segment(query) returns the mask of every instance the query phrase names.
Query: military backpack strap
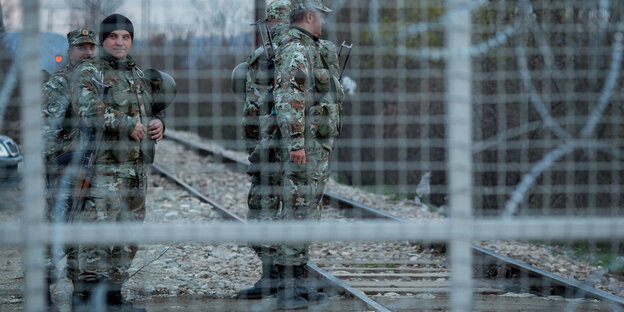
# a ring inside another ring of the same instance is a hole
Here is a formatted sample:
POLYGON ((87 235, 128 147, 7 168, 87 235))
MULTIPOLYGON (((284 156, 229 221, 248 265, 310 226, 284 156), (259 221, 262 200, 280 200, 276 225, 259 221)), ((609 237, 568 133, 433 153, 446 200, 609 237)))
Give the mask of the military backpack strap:
MULTIPOLYGON (((144 80, 143 79, 145 76, 141 70, 136 67, 132 67, 132 84, 131 86, 135 93, 137 98, 137 104, 139 105, 140 115, 140 122, 148 128, 151 115, 152 115, 151 105, 145 105, 143 100, 143 96, 139 94, 138 89, 140 87, 142 93, 147 91, 143 84, 144 80)), ((154 160, 155 152, 155 141, 151 139, 148 133, 140 143, 140 147, 141 153, 143 157, 143 164, 152 164, 154 160)))

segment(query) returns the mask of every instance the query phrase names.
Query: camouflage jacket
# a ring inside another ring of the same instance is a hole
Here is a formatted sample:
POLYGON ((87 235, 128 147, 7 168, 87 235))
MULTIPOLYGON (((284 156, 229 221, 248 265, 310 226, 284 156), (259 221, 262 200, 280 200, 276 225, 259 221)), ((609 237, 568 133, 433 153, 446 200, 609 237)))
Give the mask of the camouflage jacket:
POLYGON ((327 129, 327 119, 328 111, 326 105, 335 102, 331 97, 332 76, 329 70, 327 63, 322 60, 319 52, 318 39, 298 28, 292 26, 277 53, 275 75, 275 108, 277 116, 277 121, 285 148, 291 151, 306 147, 306 139, 317 139, 327 149, 331 151, 333 140, 327 129))
MULTIPOLYGON (((249 67, 246 80, 246 98, 243 112, 242 131, 246 149, 248 153, 251 153, 259 143, 260 137, 260 122, 259 117, 270 114, 266 109, 267 101, 273 101, 271 91, 272 93, 274 85, 273 69, 269 68, 264 46, 261 46, 252 53, 247 60, 249 67)), ((271 29, 271 33, 273 44, 273 50, 277 51, 278 46, 283 40, 288 29, 288 23, 281 23, 276 25, 271 29)), ((265 130, 268 134, 268 129, 265 130)))
POLYGON ((74 67, 69 63, 66 67, 52 74, 42 85, 42 95, 43 99, 42 108, 43 123, 42 130, 42 134, 44 145, 44 153, 46 161, 52 161, 57 157, 64 153, 71 151, 76 144, 79 136, 79 130, 72 113, 69 79, 74 67))
MULTIPOLYGON (((145 142, 136 142, 130 136, 138 121, 147 127, 151 114, 149 106, 144 103, 147 93, 147 87, 142 72, 130 56, 120 60, 104 52, 99 62, 81 62, 74 72, 72 84, 73 103, 84 126, 104 132, 98 151, 96 164, 143 164, 143 155, 142 146, 145 142)), ((116 173, 122 176, 136 177, 138 173, 130 169, 117 166, 116 173)))

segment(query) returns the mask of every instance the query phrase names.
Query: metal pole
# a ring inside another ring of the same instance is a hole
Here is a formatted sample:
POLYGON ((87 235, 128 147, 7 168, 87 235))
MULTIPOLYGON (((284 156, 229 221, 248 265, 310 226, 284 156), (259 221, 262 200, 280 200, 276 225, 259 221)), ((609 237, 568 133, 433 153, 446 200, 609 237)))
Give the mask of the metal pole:
POLYGON ((44 241, 36 234, 42 230, 44 200, 43 165, 42 148, 40 131, 42 122, 40 109, 41 97, 40 93, 41 73, 41 38, 39 30, 40 23, 39 18, 40 8, 38 0, 22 0, 23 26, 21 49, 21 116, 22 144, 24 155, 24 160, 22 200, 23 205, 22 232, 24 238, 23 253, 24 287, 25 311, 44 311, 45 305, 44 288, 47 284, 44 280, 44 241))
MULTIPOLYGON (((254 22, 259 20, 265 18, 266 6, 266 0, 255 0, 254 21, 254 22)), ((258 33, 259 32, 254 32, 255 34, 255 46, 257 47, 262 45, 262 41, 258 33)))
POLYGON ((2 4, 0 2, 0 35, 4 33, 5 32, 5 28, 3 18, 2 4))
POLYGON ((447 63, 446 70, 446 98, 447 126, 449 191, 451 214, 451 236, 450 249, 451 275, 450 303, 452 311, 472 311, 472 253, 471 244, 473 235, 472 230, 472 143, 471 76, 471 61, 469 53, 471 44, 471 22, 470 13, 468 9, 469 0, 447 0, 447 6, 448 14, 454 17, 449 19, 446 30, 447 63))

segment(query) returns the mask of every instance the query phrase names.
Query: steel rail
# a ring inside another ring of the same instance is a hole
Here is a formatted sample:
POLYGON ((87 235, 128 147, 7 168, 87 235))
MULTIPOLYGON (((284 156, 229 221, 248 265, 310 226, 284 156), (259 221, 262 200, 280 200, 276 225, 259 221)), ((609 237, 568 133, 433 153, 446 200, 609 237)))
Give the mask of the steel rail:
MULTIPOLYGON (((316 277, 325 281, 330 288, 341 290, 342 292, 360 300, 370 308, 380 312, 391 312, 386 308, 372 299, 362 292, 354 288, 311 263, 307 263, 306 270, 316 277)), ((202 201, 215 207, 222 216, 227 219, 239 221, 244 223, 248 222, 204 195, 198 190, 197 190, 163 168, 153 163, 152 167, 157 173, 174 182, 188 192, 202 201)))
POLYGON ((352 287, 340 279, 323 270, 317 266, 311 263, 307 263, 306 269, 318 278, 321 278, 327 281, 346 292, 363 302, 369 307, 377 311, 384 312, 388 312, 392 311, 377 302, 373 300, 368 296, 359 290, 352 287))
MULTIPOLYGON (((407 220, 395 216, 375 208, 364 205, 330 192, 325 191, 324 194, 330 202, 335 202, 337 207, 343 209, 352 209, 360 212, 354 212, 351 214, 364 218, 376 218, 389 219, 402 222, 407 220)), ((238 158, 233 155, 224 152, 200 143, 192 142, 172 133, 166 133, 165 137, 175 142, 192 150, 196 150, 202 155, 212 155, 217 157, 230 164, 234 164, 247 167, 250 163, 245 159, 238 158)))
MULTIPOLYGON (((503 263, 507 266, 523 273, 528 277, 535 277, 543 280, 544 287, 554 288, 552 287, 562 288, 559 290, 554 290, 561 296, 574 298, 574 294, 584 294, 584 297, 596 299, 611 305, 616 305, 624 309, 624 298, 615 296, 600 290, 581 283, 529 265, 520 261, 498 254, 482 247, 473 245, 473 251, 476 255, 484 257, 490 264, 493 261, 503 263)), ((537 287, 536 285, 531 285, 537 287)))
POLYGON ((211 199, 205 196, 200 192, 184 182, 160 166, 156 164, 152 164, 152 168, 156 170, 159 174, 172 181, 202 201, 211 205, 215 207, 220 214, 226 219, 239 221, 247 224, 247 221, 241 218, 227 209, 211 199))
MULTIPOLYGON (((534 267, 524 263, 496 253, 479 246, 472 245, 473 253, 477 256, 482 257, 481 263, 501 263, 510 268, 518 270, 529 276, 541 279, 544 287, 561 287, 568 290, 559 292, 559 295, 570 298, 576 298, 574 294, 581 294, 585 297, 599 300, 617 307, 624 310, 624 298, 615 296, 600 290, 566 278, 534 267)), ((401 222, 408 222, 408 220, 374 208, 353 201, 328 191, 323 194, 327 196, 329 201, 337 203, 337 207, 343 209, 348 209, 359 210, 360 212, 353 212, 350 214, 359 216, 363 218, 373 218, 388 219, 401 222)), ((203 154, 211 154, 217 156, 227 163, 234 163, 245 166, 249 164, 249 161, 239 159, 222 151, 216 150, 206 145, 189 141, 175 134, 168 132, 165 137, 188 148, 196 150, 203 154)), ((316 274, 322 276, 320 272, 316 274)))

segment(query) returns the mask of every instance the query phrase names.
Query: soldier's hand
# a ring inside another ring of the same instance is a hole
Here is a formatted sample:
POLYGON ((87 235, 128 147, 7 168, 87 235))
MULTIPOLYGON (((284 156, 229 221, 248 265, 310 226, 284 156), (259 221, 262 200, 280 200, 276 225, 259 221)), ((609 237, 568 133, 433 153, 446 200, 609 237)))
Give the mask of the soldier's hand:
POLYGON ((298 149, 300 150, 295 150, 290 152, 290 158, 293 163, 300 164, 305 164, 306 162, 306 156, 305 149, 298 149))
POLYGON ((158 142, 158 141, 162 140, 164 132, 164 127, 162 121, 159 119, 152 119, 149 123, 148 125, 149 129, 149 133, 152 139, 158 142))
POLYGON ((137 122, 134 129, 130 135, 130 137, 136 141, 141 141, 145 135, 147 131, 144 125, 139 122, 137 122))

